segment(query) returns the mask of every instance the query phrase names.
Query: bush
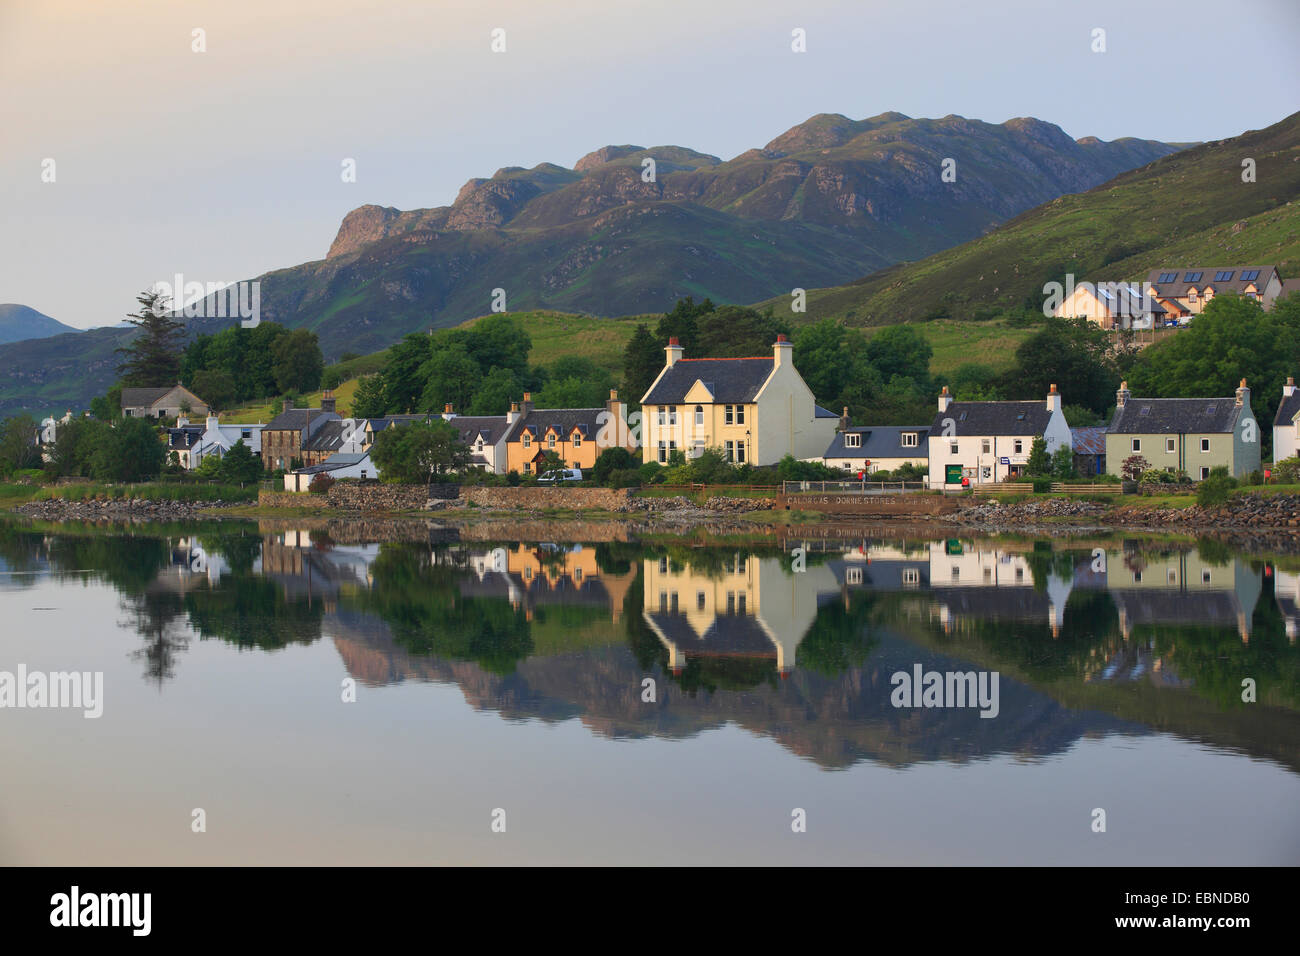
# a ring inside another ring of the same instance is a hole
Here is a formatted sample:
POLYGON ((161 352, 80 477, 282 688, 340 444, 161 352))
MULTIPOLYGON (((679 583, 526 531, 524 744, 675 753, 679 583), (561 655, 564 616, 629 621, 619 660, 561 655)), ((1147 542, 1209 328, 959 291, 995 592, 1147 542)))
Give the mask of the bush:
POLYGON ((1134 454, 1123 460, 1121 467, 1121 474, 1124 479, 1130 481, 1138 481, 1144 472, 1150 470, 1151 465, 1141 454, 1134 454))
POLYGON ((1214 507, 1224 504, 1238 484, 1237 480, 1230 475, 1225 467, 1220 466, 1213 469, 1208 477, 1202 480, 1197 490, 1197 503, 1202 507, 1214 507))
POLYGON ((1262 485, 1263 481, 1263 476, 1261 470, 1255 470, 1248 474, 1245 479, 1246 484, 1254 486, 1262 485))
POLYGON ((640 487, 641 483, 639 472, 635 469, 621 469, 611 473, 608 477, 606 483, 609 488, 616 489, 640 487))
POLYGON ((608 448, 600 454, 590 470, 590 475, 598 484, 605 484, 613 472, 622 470, 635 469, 636 461, 632 454, 626 449, 621 447, 608 448))
POLYGON ((512 487, 517 487, 520 483, 520 473, 516 470, 511 469, 505 476, 507 486, 512 487))
POLYGON ((648 462, 641 465, 637 470, 641 483, 646 485, 663 483, 664 479, 663 473, 664 471, 663 467, 656 462, 648 462))
POLYGON ((1291 457, 1277 462, 1272 469, 1272 481, 1289 484, 1300 482, 1300 457, 1291 457))
POLYGON ((1053 481, 1050 477, 1035 477, 1031 479, 1033 493, 1038 494, 1050 492, 1053 481))
POLYGON ((309 493, 316 495, 325 495, 337 481, 327 473, 321 472, 313 476, 308 488, 309 493))

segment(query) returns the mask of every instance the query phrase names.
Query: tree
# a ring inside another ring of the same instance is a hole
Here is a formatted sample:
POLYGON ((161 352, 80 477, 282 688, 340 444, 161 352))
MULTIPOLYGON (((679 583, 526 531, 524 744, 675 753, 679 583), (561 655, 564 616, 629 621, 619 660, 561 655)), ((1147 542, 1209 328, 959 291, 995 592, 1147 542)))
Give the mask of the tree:
POLYGON ((124 418, 111 428, 100 431, 96 436, 96 444, 90 456, 92 476, 98 480, 128 482, 136 482, 157 478, 166 461, 166 449, 153 425, 143 418, 124 418))
POLYGON ((1063 445, 1054 452, 1051 457, 1051 474, 1057 481, 1070 481, 1078 477, 1072 448, 1068 445, 1063 445))
POLYGON ((507 368, 496 367, 492 369, 480 383, 468 408, 468 413, 472 415, 503 415, 509 410, 511 402, 516 400, 523 390, 514 372, 507 368))
POLYGON ((94 450, 111 432, 110 426, 100 419, 74 419, 57 427, 55 445, 50 451, 51 460, 46 464, 47 473, 58 477, 91 475, 91 456, 94 450))
POLYGON ((180 356, 184 333, 184 324, 174 320, 167 310, 167 299, 160 292, 149 290, 136 297, 141 311, 127 315, 127 321, 139 331, 127 346, 116 350, 127 357, 118 367, 123 385, 134 387, 157 387, 173 385, 180 381, 181 363, 180 356))
POLYGON ((426 381, 418 406, 419 410, 441 412, 445 403, 451 403, 455 409, 462 411, 470 406, 475 389, 482 383, 483 370, 464 347, 456 346, 434 352, 420 368, 420 375, 426 381))
POLYGON ((1025 470, 1027 475, 1034 476, 1045 476, 1051 473, 1053 464, 1052 459, 1048 452, 1045 440, 1041 437, 1035 437, 1032 443, 1025 470))
POLYGON ((664 366, 665 358, 663 347, 650 332, 646 324, 639 324, 624 350, 623 363, 624 380, 622 384, 630 402, 638 402, 647 391, 664 366))
POLYGON ((707 298, 697 305, 692 297, 688 296, 675 304, 674 308, 660 319, 656 329, 656 337, 663 348, 670 338, 677 338, 688 357, 699 357, 699 333, 700 319, 715 310, 714 304, 707 298))
POLYGON ((614 382, 610 372, 586 358, 578 356, 569 356, 556 361, 549 370, 549 380, 536 397, 537 408, 591 408, 603 405, 614 382))
POLYGON ((261 461, 241 439, 234 444, 221 460, 220 476, 224 481, 241 484, 254 482, 260 479, 263 471, 261 461))
POLYGON ((888 381, 895 376, 911 379, 922 391, 930 392, 930 366, 933 350, 927 339, 918 330, 906 325, 893 325, 876 332, 866 343, 866 358, 877 369, 883 381, 888 381))
POLYGON ((447 422, 437 419, 385 430, 376 435, 370 454, 384 481, 401 483, 427 482, 435 475, 454 472, 469 466, 470 453, 468 447, 460 442, 458 430, 447 422))
POLYGON ((1043 399, 1053 383, 1066 392, 1072 402, 1102 413, 1114 403, 1114 393, 1121 379, 1108 354, 1111 342, 1109 333, 1084 319, 1046 319, 1044 328, 1021 344, 1015 352, 1016 366, 1003 377, 1002 390, 1011 397, 1019 399, 1043 399))
POLYGON ((15 471, 41 467, 42 461, 40 450, 36 443, 36 438, 38 427, 36 422, 30 415, 18 415, 4 420, 0 425, 0 473, 9 474, 15 471))
POLYGON ((382 377, 378 374, 361 377, 353 396, 352 407, 353 416, 364 418, 375 418, 383 416, 386 412, 386 402, 384 394, 384 385, 382 377))
POLYGON ((107 422, 113 421, 120 417, 122 413, 121 403, 122 383, 118 382, 109 388, 105 395, 95 397, 90 404, 90 411, 93 417, 100 421, 107 422))
POLYGON ((605 484, 614 471, 630 469, 637 467, 639 463, 628 450, 622 447, 613 447, 605 450, 598 456, 591 469, 591 477, 600 484, 605 484))
POLYGON ((322 376, 324 365, 323 357, 316 334, 304 329, 295 329, 279 339, 275 344, 273 351, 274 360, 273 371, 276 385, 281 392, 297 391, 308 392, 318 388, 322 376))
POLYGON ((1143 473, 1150 469, 1150 464, 1146 458, 1139 454, 1128 456, 1121 464, 1121 476, 1128 481, 1138 481, 1143 473))
POLYGON ((1212 469, 1209 476, 1201 481, 1197 490, 1197 503, 1202 507, 1214 507, 1224 504, 1238 484, 1237 480, 1230 475, 1226 467, 1219 466, 1212 469))

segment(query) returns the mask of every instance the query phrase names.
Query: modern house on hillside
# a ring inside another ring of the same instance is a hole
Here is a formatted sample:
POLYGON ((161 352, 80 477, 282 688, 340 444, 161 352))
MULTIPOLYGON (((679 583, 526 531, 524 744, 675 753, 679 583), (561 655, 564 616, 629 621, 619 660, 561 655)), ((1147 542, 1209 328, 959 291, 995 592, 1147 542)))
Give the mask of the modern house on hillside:
POLYGON ((669 339, 664 367, 641 400, 643 461, 666 463, 674 451, 682 450, 691 458, 712 447, 721 448, 731 462, 771 466, 789 454, 798 459, 821 458, 834 436, 840 417, 816 404, 813 394, 792 363, 792 345, 784 335, 779 335, 771 357, 687 359, 677 338, 669 339))
POLYGON ((1147 277, 1155 296, 1161 300, 1170 299, 1180 304, 1193 314, 1199 314, 1215 295, 1231 292, 1259 301, 1265 310, 1269 309, 1282 291, 1282 281, 1275 266, 1242 266, 1238 267, 1197 267, 1182 269, 1165 268, 1152 270, 1147 277))
POLYGON ((1044 401, 997 401, 953 402, 946 385, 939 397, 938 412, 929 432, 930 488, 953 488, 1016 479, 1022 475, 1035 439, 1044 438, 1049 455, 1062 447, 1072 447, 1071 433, 1062 409, 1062 398, 1054 383, 1044 401))
POLYGON ((179 383, 174 386, 146 388, 123 388, 121 394, 121 407, 124 417, 163 418, 175 418, 182 415, 206 416, 209 412, 208 404, 179 383))
POLYGON ((1117 408, 1107 430, 1106 456, 1108 472, 1121 475, 1124 461, 1132 455, 1141 455, 1153 469, 1185 473, 1194 480, 1206 479, 1214 467, 1225 466, 1234 477, 1242 477, 1261 467, 1261 428, 1255 419, 1250 404, 1250 391, 1244 378, 1232 398, 1132 398, 1125 381, 1116 394, 1117 408))
MULTIPOLYGON (((1077 284, 1072 293, 1056 307, 1054 314, 1059 317, 1074 318, 1083 317, 1105 329, 1149 329, 1167 322, 1170 314, 1165 305, 1154 296, 1144 298, 1141 286, 1136 283, 1102 282, 1096 283, 1085 282, 1077 284)), ((1177 305, 1173 316, 1177 317, 1177 305)))

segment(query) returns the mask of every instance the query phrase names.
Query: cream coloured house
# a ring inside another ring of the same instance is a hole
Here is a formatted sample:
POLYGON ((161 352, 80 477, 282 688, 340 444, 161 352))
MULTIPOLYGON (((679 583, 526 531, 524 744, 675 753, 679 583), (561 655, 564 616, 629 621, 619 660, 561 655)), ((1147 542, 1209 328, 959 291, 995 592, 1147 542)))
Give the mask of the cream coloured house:
POLYGON ((643 461, 665 463, 679 450, 692 457, 711 447, 721 448, 731 462, 771 466, 789 454, 798 459, 821 458, 835 434, 840 417, 816 404, 813 394, 792 363, 792 344, 781 334, 773 346, 773 357, 687 359, 676 337, 668 341, 665 366, 641 400, 643 461))

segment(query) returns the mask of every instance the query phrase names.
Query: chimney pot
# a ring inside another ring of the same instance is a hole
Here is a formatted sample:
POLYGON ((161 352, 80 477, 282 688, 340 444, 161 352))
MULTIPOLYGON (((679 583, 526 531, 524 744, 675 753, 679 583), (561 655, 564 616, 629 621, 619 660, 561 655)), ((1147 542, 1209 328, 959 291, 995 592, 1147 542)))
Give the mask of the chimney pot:
POLYGON ((668 346, 679 346, 680 344, 678 337, 670 337, 668 341, 668 346))

